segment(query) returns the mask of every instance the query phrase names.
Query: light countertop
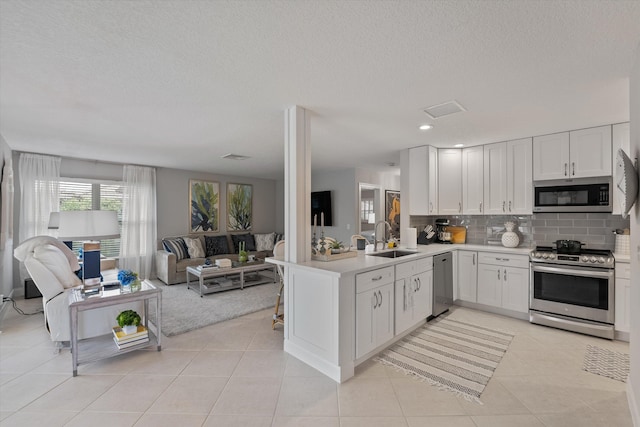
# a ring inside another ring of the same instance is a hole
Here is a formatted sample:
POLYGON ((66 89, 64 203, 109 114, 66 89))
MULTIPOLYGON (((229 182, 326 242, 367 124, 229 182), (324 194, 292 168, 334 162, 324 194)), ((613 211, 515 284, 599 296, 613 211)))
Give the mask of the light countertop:
MULTIPOLYGON (((454 250, 461 250, 491 252, 503 253, 517 255, 529 255, 531 248, 526 247, 510 248, 499 246, 464 244, 434 244, 425 245, 418 245, 416 249, 407 249, 401 246, 394 250, 415 251, 415 254, 404 256, 397 258, 389 258, 372 256, 364 251, 358 251, 357 257, 325 262, 313 260, 301 263, 295 263, 296 267, 307 269, 322 270, 332 276, 339 276, 349 273, 357 273, 367 271, 376 268, 390 266, 428 256, 436 255, 454 250)), ((275 264, 287 265, 292 263, 285 262, 281 257, 267 258, 267 261, 275 264)), ((383 251, 390 251, 393 249, 387 249, 383 251)))

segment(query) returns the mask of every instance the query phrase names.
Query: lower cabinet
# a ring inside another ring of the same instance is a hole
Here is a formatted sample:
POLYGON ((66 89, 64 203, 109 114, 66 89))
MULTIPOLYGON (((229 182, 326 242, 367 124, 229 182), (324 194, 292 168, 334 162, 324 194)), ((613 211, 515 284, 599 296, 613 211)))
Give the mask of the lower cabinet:
POLYGON ((457 259, 457 299, 469 302, 477 302, 477 288, 478 274, 477 251, 472 251, 458 250, 457 259))
POLYGON ((396 265, 395 278, 395 335, 400 334, 432 314, 433 267, 433 258, 430 257, 396 265))
POLYGON ((363 356, 394 337, 394 267, 388 267, 356 275, 356 358, 363 356))
POLYGON ((615 323, 614 327, 616 331, 629 333, 630 329, 630 263, 616 260, 615 271, 615 323))
POLYGON ((529 292, 529 262, 528 257, 501 253, 490 253, 478 252, 477 302, 483 304, 524 313, 528 312, 529 292))

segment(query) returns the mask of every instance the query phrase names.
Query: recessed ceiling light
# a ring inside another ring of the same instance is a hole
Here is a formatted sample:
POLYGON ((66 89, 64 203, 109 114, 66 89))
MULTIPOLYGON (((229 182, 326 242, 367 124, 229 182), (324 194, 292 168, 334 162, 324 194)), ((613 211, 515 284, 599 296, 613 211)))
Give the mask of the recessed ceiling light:
POLYGON ((235 160, 243 160, 248 159, 251 157, 247 156, 229 153, 222 156, 221 157, 221 158, 235 160))
POLYGON ((464 147, 464 144, 458 143, 460 144, 455 144, 454 146, 455 148, 459 148, 464 147))
POLYGON ((429 130, 433 128, 433 126, 428 124, 426 124, 419 126, 419 129, 422 130, 429 130))

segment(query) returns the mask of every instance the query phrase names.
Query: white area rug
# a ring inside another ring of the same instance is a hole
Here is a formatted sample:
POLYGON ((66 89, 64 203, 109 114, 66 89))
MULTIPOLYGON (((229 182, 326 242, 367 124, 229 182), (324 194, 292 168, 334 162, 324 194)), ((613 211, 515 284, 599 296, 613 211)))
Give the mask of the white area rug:
POLYGON ((629 372, 630 357, 629 354, 614 351, 587 344, 587 349, 585 354, 583 370, 619 381, 626 382, 629 372))
MULTIPOLYGON (((190 289, 184 283, 167 286, 163 284, 158 285, 162 291, 162 333, 166 336, 176 335, 268 308, 274 308, 280 283, 270 283, 252 286, 240 289, 208 294, 201 298, 198 293, 190 289)), ((155 321, 154 304, 150 304, 150 319, 155 321)))
POLYGON ((377 361, 394 367, 410 375, 415 376, 443 389, 454 392, 468 399, 479 402, 479 398, 502 358, 513 338, 513 334, 498 331, 480 326, 443 318, 429 323, 406 337, 376 357, 377 361))

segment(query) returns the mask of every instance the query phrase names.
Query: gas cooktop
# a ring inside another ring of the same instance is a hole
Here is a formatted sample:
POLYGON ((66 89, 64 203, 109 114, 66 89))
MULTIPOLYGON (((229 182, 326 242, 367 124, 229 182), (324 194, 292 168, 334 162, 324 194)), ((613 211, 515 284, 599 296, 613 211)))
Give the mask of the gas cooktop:
POLYGON ((605 268, 614 268, 615 263, 613 255, 611 251, 606 249, 592 249, 582 248, 579 253, 572 254, 560 253, 555 248, 548 246, 537 246, 530 254, 530 262, 536 262, 566 265, 577 265, 598 267, 605 268))

